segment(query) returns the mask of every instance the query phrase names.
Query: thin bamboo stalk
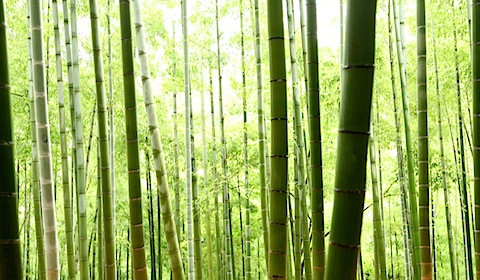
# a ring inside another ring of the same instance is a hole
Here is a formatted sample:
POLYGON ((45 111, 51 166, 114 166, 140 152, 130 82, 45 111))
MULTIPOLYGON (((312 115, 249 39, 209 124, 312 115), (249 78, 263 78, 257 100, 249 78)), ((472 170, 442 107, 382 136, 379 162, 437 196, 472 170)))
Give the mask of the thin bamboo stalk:
POLYGON ((139 51, 139 56, 143 88, 145 106, 147 113, 147 119, 149 127, 150 138, 154 160, 154 166, 157 184, 157 190, 159 194, 166 239, 174 279, 184 279, 183 265, 172 208, 169 191, 166 168, 163 154, 163 150, 160 139, 160 132, 158 128, 156 109, 153 97, 153 90, 150 77, 150 73, 146 51, 145 34, 139 0, 133 0, 134 16, 134 20, 136 31, 137 47, 139 51))
POLYGON ((45 239, 46 273, 47 279, 59 279, 60 267, 59 263, 58 240, 56 224, 56 214, 54 197, 52 165, 51 149, 49 124, 48 115, 48 107, 46 89, 46 81, 43 48, 43 39, 41 9, 41 3, 37 0, 31 0, 31 7, 32 51, 33 74, 36 123, 36 130, 37 136, 41 141, 37 141, 37 148, 38 152, 40 177, 42 212, 45 239))

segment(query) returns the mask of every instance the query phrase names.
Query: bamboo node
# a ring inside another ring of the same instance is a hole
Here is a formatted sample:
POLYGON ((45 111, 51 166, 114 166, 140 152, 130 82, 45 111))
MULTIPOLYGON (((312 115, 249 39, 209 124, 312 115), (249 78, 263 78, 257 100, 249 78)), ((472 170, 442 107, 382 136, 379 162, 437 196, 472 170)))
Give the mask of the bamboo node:
POLYGON ((370 68, 374 68, 375 66, 375 64, 355 64, 353 65, 343 65, 342 67, 344 70, 358 68, 368 68, 366 69, 370 68))
POLYGON ((272 40, 276 40, 281 39, 279 40, 284 40, 284 36, 279 36, 277 37, 269 37, 269 41, 272 40))
POLYGON ((130 169, 132 170, 128 170, 129 175, 131 173, 140 173, 140 169, 130 169))
POLYGON ((283 120, 287 121, 289 120, 285 117, 273 117, 269 120, 273 121, 276 120, 283 120))
POLYGON ((287 194, 287 191, 286 190, 272 189, 269 191, 276 193, 282 193, 287 194))
POLYGON ((143 227, 143 223, 138 224, 133 225, 131 224, 130 226, 132 229, 135 228, 143 227))
POLYGON ((275 251, 269 250, 269 254, 280 255, 286 255, 286 252, 282 251, 275 251))
POLYGON ((368 136, 370 136, 370 133, 367 131, 356 131, 343 129, 339 129, 338 131, 339 133, 354 134, 368 136))
POLYGON ((284 78, 279 78, 275 79, 271 79, 270 81, 271 83, 274 82, 284 82, 288 81, 284 78))
POLYGON ((13 146, 14 144, 14 142, 12 141, 0 141, 0 146, 13 146))
POLYGON ((356 245, 344 244, 330 240, 330 244, 334 246, 343 248, 352 249, 359 249, 360 247, 360 245, 356 245))
POLYGON ((13 245, 20 244, 20 239, 4 239, 0 240, 0 245, 13 245))
POLYGON ((335 187, 334 192, 338 193, 355 194, 363 194, 367 191, 363 190, 359 190, 345 189, 340 189, 336 188, 335 187))
POLYGON ((272 155, 274 154, 270 155, 271 158, 288 158, 288 155, 272 155))
POLYGON ((16 197, 16 193, 12 192, 0 192, 0 198, 9 198, 16 197))

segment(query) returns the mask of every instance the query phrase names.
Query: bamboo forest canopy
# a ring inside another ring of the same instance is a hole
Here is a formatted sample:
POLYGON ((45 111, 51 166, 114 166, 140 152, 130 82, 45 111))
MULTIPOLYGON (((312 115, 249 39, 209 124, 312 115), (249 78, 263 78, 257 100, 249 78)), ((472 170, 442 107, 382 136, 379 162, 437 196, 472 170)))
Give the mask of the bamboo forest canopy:
POLYGON ((132 0, 32 0, 0 1, 0 279, 374 279, 472 279, 480 277, 480 43, 480 0, 389 0, 297 0, 174 1, 132 0))

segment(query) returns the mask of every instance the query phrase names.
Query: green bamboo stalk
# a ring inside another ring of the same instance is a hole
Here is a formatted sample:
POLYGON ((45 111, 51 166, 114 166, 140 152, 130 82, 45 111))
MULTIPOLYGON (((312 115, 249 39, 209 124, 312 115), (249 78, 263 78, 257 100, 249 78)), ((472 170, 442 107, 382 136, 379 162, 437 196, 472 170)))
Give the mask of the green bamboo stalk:
POLYGON ((439 76, 438 72, 436 52, 435 38, 435 34, 433 31, 432 34, 433 56, 434 61, 435 77, 435 81, 437 97, 437 105, 438 125, 440 148, 440 154, 442 170, 442 185, 444 193, 445 212, 447 229, 449 251, 450 263, 451 274, 452 280, 457 280, 457 270, 455 262, 455 245, 453 239, 452 225, 451 218, 448 187, 447 184, 447 176, 446 169, 444 148, 442 126, 441 101, 440 91, 439 84, 439 76))
POLYGON ((417 99, 418 135, 418 171, 419 177, 418 181, 419 207, 419 221, 420 243, 422 279, 432 279, 432 264, 430 232, 430 205, 429 172, 429 143, 428 139, 427 82, 427 65, 425 9, 425 0, 417 0, 417 99))
MULTIPOLYGON (((102 222, 102 218, 97 218, 96 226, 97 230, 97 248, 98 252, 97 259, 97 271, 99 279, 101 280, 105 279, 104 268, 104 236, 102 222)), ((97 208, 99 212, 99 217, 102 217, 103 208, 102 203, 102 190, 101 192, 102 185, 102 181, 101 176, 102 178, 100 147, 100 142, 97 146, 97 208)), ((106 175, 109 177, 109 174, 106 175)), ((95 260, 92 261, 95 262, 95 260)))
MULTIPOLYGON (((109 88, 108 86, 109 93, 108 100, 109 125, 110 129, 108 146, 109 150, 110 160, 110 174, 111 180, 110 180, 112 196, 112 205, 115 205, 115 138, 114 111, 113 88, 112 61, 111 31, 111 22, 110 18, 111 10, 111 4, 110 0, 107 1, 108 11, 107 19, 108 47, 108 60, 109 88)), ((113 231, 115 234, 115 212, 114 210, 112 214, 113 220, 113 231)), ((113 263, 112 268, 115 263, 115 258, 116 254, 114 251, 113 258, 113 263)), ((115 246, 115 242, 113 242, 114 250, 116 250, 115 246)), ((107 260, 105 262, 107 265, 107 260)), ((103 240, 106 242, 106 239, 103 240)), ((118 269, 117 272, 118 275, 118 269)))
POLYGON ((474 196, 475 238, 476 274, 477 278, 480 277, 480 147, 480 108, 479 103, 480 89, 479 85, 480 77, 480 62, 477 61, 480 53, 480 9, 479 0, 472 0, 471 8, 472 18, 472 66, 473 96, 473 111, 472 109, 473 117, 473 164, 474 172, 473 176, 474 180, 474 196))
POLYGON ((195 271, 195 275, 196 279, 203 279, 202 258, 201 236, 200 217, 200 209, 198 195, 198 184, 196 166, 196 162, 194 134, 194 124, 193 115, 192 96, 191 85, 189 85, 190 93, 189 91, 190 117, 190 134, 191 140, 192 180, 192 195, 193 217, 194 244, 195 271))
POLYGON ((240 18, 241 40, 241 49, 242 86, 243 120, 244 164, 244 177, 245 197, 246 195, 245 204, 245 272, 246 280, 251 280, 252 276, 251 265, 251 239, 250 216, 250 193, 248 153, 248 142, 247 119, 247 92, 246 77, 245 70, 246 72, 245 52, 244 31, 243 0, 240 0, 240 18))
POLYGON ((320 98, 319 89, 317 28, 316 0, 306 0, 307 21, 306 32, 307 54, 307 63, 308 85, 307 89, 308 103, 308 115, 310 150, 310 177, 312 216, 313 228, 312 226, 313 279, 318 280, 324 279, 325 263, 324 226, 323 207, 323 175, 321 137, 320 98))
MULTIPOLYGON (((459 154, 460 152, 458 148, 459 142, 458 135, 454 136, 452 125, 448 111, 448 108, 445 108, 445 113, 448 124, 450 137, 453 149, 454 159, 455 172, 458 190, 459 196, 461 216, 462 228, 462 241, 461 245, 463 249, 464 268, 465 275, 464 273, 466 279, 469 274, 469 264, 467 260, 467 247, 465 246, 466 242, 466 218, 465 211, 466 207, 463 192, 460 172, 459 167, 459 154)), ((458 273, 457 278, 460 277, 460 272, 457 270, 458 273)), ((457 260, 457 267, 459 267, 458 264, 458 257, 457 260)), ((453 223, 456 224, 456 221, 453 223)))
POLYGON ((186 201, 187 223, 187 237, 188 259, 188 279, 193 280, 195 277, 195 268, 194 248, 193 215, 192 171, 192 164, 191 123, 190 113, 191 108, 190 101, 190 74, 188 52, 187 5, 186 0, 182 0, 181 3, 182 25, 184 56, 184 84, 185 106, 185 129, 186 151, 186 201))
POLYGON ((223 95, 222 80, 221 61, 220 40, 219 17, 219 11, 218 0, 216 0, 216 20, 217 64, 218 72, 219 94, 219 113, 220 117, 221 139, 222 162, 223 178, 222 182, 223 192, 223 218, 224 234, 225 236, 224 241, 226 272, 226 279, 234 279, 235 275, 234 270, 235 266, 234 265, 233 253, 231 249, 233 247, 232 238, 232 233, 229 226, 230 223, 229 218, 228 187, 227 151, 226 146, 226 141, 224 124, 225 118, 223 110, 223 95))
MULTIPOLYGON (((231 216, 231 210, 230 197, 228 185, 228 179, 225 179, 226 183, 224 183, 223 199, 224 223, 224 232, 225 236, 224 240, 225 244, 226 264, 227 268, 226 271, 226 275, 227 279, 235 280, 236 276, 234 267, 235 261, 233 247, 232 223, 231 216)), ((223 169, 227 169, 224 166, 223 169)))
POLYGON ((287 208, 286 201, 288 182, 288 162, 287 158, 288 152, 287 123, 287 103, 285 53, 282 3, 277 1, 268 0, 267 4, 269 44, 271 111, 271 137, 272 141, 271 148, 270 205, 269 248, 269 279, 285 279, 287 276, 287 254, 286 242, 287 240, 287 208))
POLYGON ((59 264, 58 241, 56 225, 56 216, 53 185, 52 163, 50 143, 50 136, 48 114, 48 109, 46 91, 46 80, 43 56, 43 41, 41 11, 41 3, 37 0, 31 0, 31 7, 32 51, 33 75, 35 104, 36 126, 37 137, 42 140, 37 142, 37 146, 39 161, 40 181, 42 200, 42 216, 44 228, 46 261, 46 273, 47 279, 59 279, 59 264))
POLYGON ((118 255, 116 258, 117 262, 117 264, 116 264, 119 269, 117 269, 117 279, 123 279, 121 278, 122 276, 122 272, 120 268, 121 268, 122 254, 121 256, 122 251, 122 249, 121 251, 122 246, 118 246, 120 247, 120 250, 116 249, 116 251, 118 255))
POLYGON ((88 175, 90 158, 93 139, 95 120, 95 116, 97 113, 97 106, 96 101, 98 100, 95 100, 91 115, 90 127, 88 141, 86 158, 85 163, 85 177, 86 191, 88 191, 89 181, 88 175))
POLYGON ((2 184, 0 184, 0 261, 0 279, 23 279, 23 274, 21 252, 21 246, 19 232, 18 201, 16 190, 16 174, 14 165, 15 161, 14 142, 14 134, 10 96, 9 71, 7 44, 7 34, 6 11, 3 0, 0 3, 0 104, 0 125, 2 128, 0 131, 0 158, 2 159, 0 165, 0 178, 2 178, 2 184))
POLYGON ((245 258, 246 252, 245 254, 244 236, 245 236, 243 228, 242 209, 242 199, 239 179, 237 176, 238 199, 239 203, 238 202, 239 208, 239 218, 240 234, 241 254, 242 268, 242 272, 241 277, 239 276, 236 278, 244 280, 246 275, 245 268, 245 258))
MULTIPOLYGON (((100 215, 99 210, 99 206, 101 205, 96 205, 95 213, 93 223, 93 228, 90 235, 90 239, 88 247, 88 256, 90 259, 90 254, 92 251, 92 260, 88 262, 89 264, 89 279, 94 280, 95 280, 96 264, 97 263, 96 259, 96 255, 98 240, 97 242, 98 231, 96 225, 97 225, 99 220, 98 216, 100 215)), ((98 186, 97 184, 97 188, 98 190, 98 186)))
POLYGON ((378 271, 376 270, 379 274, 375 276, 378 279, 386 280, 387 278, 386 259, 385 238, 381 216, 380 194, 379 193, 378 178, 376 157, 377 157, 375 146, 374 129, 372 123, 372 127, 369 144, 369 152, 370 166, 372 186, 373 204, 373 219, 374 227, 375 253, 375 263, 378 264, 378 271))
POLYGON ((178 138, 177 112, 177 100, 176 91, 173 94, 173 102, 174 134, 174 178, 175 200, 175 211, 174 215, 175 219, 177 234, 178 243, 180 244, 181 240, 182 224, 180 216, 180 179, 178 161, 179 161, 178 138))
POLYGON ((106 279, 115 279, 116 272, 115 261, 115 240, 114 223, 113 218, 114 214, 112 186, 112 180, 110 170, 110 153, 108 145, 109 136, 107 130, 107 101, 104 82, 104 71, 101 46, 100 29, 98 19, 98 5, 96 0, 89 0, 92 35, 92 45, 94 58, 96 86, 98 133, 100 160, 102 199, 101 205, 102 207, 100 212, 103 218, 103 226, 105 231, 104 238, 98 240, 100 245, 102 241, 105 248, 105 275, 106 279))
MULTIPOLYGON (((340 48, 339 46, 340 52, 340 62, 341 68, 340 70, 342 70, 343 64, 344 44, 344 7, 343 1, 345 0, 339 0, 339 10, 340 30, 339 32, 340 36, 340 48)), ((342 75, 342 71, 341 71, 340 71, 340 75, 342 75)), ((342 80, 342 77, 340 77, 340 80, 342 80)))
MULTIPOLYGON (((28 280, 30 279, 29 275, 31 270, 30 265, 30 230, 31 208, 31 200, 30 195, 31 197, 32 188, 30 188, 29 192, 26 192, 25 197, 25 207, 28 203, 27 214, 25 215, 27 215, 24 234, 26 251, 24 255, 24 259, 25 263, 24 267, 25 269, 25 279, 28 280)), ((25 163, 25 170, 24 179, 28 178, 27 167, 27 163, 25 163)), ((28 185, 27 180, 25 180, 25 186, 27 189, 28 185)))
POLYGON ((402 95, 402 102, 404 114, 404 121, 407 157, 407 162, 409 194, 409 204, 410 218, 412 230, 411 231, 413 236, 412 241, 413 251, 412 258, 414 279, 419 279, 421 274, 420 259, 420 235, 419 228, 418 209, 415 186, 413 155, 412 142, 410 132, 410 116, 408 96, 408 87, 406 75, 406 58, 404 36, 403 3, 401 0, 399 6, 397 4, 399 0, 392 0, 394 4, 395 30, 397 45, 397 55, 399 63, 399 67, 402 95))
MULTIPOLYGON (((455 12, 453 11, 452 21, 453 25, 454 46, 455 58, 456 87, 457 95, 457 103, 459 138, 459 147, 460 157, 459 157, 461 169, 461 177, 459 181, 461 185, 461 191, 464 208, 462 207, 463 218, 465 230, 464 233, 465 247, 466 253, 467 275, 468 279, 474 279, 473 270, 473 266, 471 242, 470 209, 470 204, 468 198, 467 182, 466 171, 464 139, 464 123, 463 119, 461 94, 460 83, 460 78, 458 57, 457 38, 455 19, 455 12)), ((455 4, 452 0, 452 6, 455 4)))
POLYGON ((75 260, 73 238, 72 211, 70 201, 69 169, 68 160, 68 152, 66 130, 66 121, 65 116, 63 76, 60 38, 59 25, 57 0, 52 0, 53 19, 55 42, 56 63, 57 81, 57 86, 59 111, 60 136, 62 160, 62 173, 63 193, 65 228, 66 239, 68 270, 68 279, 75 279, 75 260))
MULTIPOLYGON (((174 177, 175 203, 174 218, 176 225, 178 243, 180 244, 182 239, 182 227, 183 222, 180 217, 180 182, 179 159, 178 136, 177 111, 177 94, 175 90, 173 93, 173 114, 174 136, 174 177)), ((173 45, 173 69, 172 74, 175 81, 176 77, 176 51, 175 22, 173 22, 172 27, 173 37, 172 35, 173 45)))
POLYGON ((392 34, 391 15, 391 1, 389 1, 389 13, 388 15, 389 19, 388 23, 389 35, 389 50, 390 70, 392 89, 392 93, 394 110, 396 137, 397 164, 398 168, 398 180, 400 188, 402 212, 402 233, 404 248, 405 276, 410 280, 411 268, 412 266, 411 261, 412 261, 411 257, 413 250, 411 240, 411 229, 407 204, 408 196, 405 184, 404 160, 402 142, 400 135, 399 114, 397 107, 397 91, 394 74, 394 67, 392 34))
POLYGON ((432 278, 433 280, 437 280, 437 265, 436 260, 437 262, 436 239, 436 234, 435 229, 436 231, 435 220, 435 204, 434 197, 436 194, 435 190, 434 192, 434 196, 433 194, 430 201, 431 205, 431 227, 432 231, 431 236, 432 261, 433 265, 432 270, 433 268, 432 278))
MULTIPOLYGON (((208 279, 210 280, 214 279, 212 252, 211 222, 210 215, 211 214, 210 207, 210 192, 209 169, 208 165, 207 144, 206 134, 205 113, 205 103, 204 88, 201 91, 201 115, 202 147, 202 163, 203 175, 204 179, 203 186, 204 191, 207 193, 205 200, 205 215, 206 231, 207 253, 207 263, 208 279)), ((203 75, 202 80, 203 82, 203 75)))
MULTIPOLYGON (((125 267, 126 271, 126 279, 129 279, 129 269, 131 265, 130 261, 129 263, 130 252, 129 247, 132 245, 128 244, 127 243, 126 258, 126 263, 125 267)), ((128 242, 131 243, 130 236, 130 228, 128 228, 127 237, 128 242)), ((147 277, 144 278, 147 279, 147 277)))
MULTIPOLYGON (((161 225, 163 220, 161 215, 161 195, 160 188, 157 187, 157 211, 158 229, 157 233, 158 239, 158 261, 157 261, 158 265, 158 275, 159 279, 162 279, 163 264, 162 259, 162 237, 161 239, 162 233, 162 229, 161 225)), ((153 265, 157 265, 157 264, 155 264, 153 265)))
POLYGON ((209 72, 210 88, 210 95, 211 121, 212 137, 211 141, 212 151, 212 175, 214 187, 214 191, 215 225, 216 247, 217 265, 217 279, 221 277, 222 273, 222 256, 221 251, 220 228, 219 209, 218 205, 219 193, 218 187, 217 168, 217 156, 216 142, 215 115, 214 99, 213 90, 213 82, 211 68, 209 72))
POLYGON ((136 31, 137 47, 139 51, 139 57, 143 88, 145 106, 147 113, 147 119, 149 128, 152 151, 154 158, 154 166, 158 190, 160 194, 160 201, 165 232, 172 270, 174 279, 184 279, 183 266, 175 224, 170 197, 165 162, 163 154, 163 150, 160 139, 160 132, 158 128, 156 109, 153 97, 153 89, 151 83, 150 74, 145 45, 145 33, 143 25, 140 2, 139 0, 133 0, 134 16, 134 22, 136 31))
POLYGON ((296 180, 295 213, 295 245, 294 249, 295 257, 295 279, 302 279, 302 263, 303 224, 304 215, 302 206, 301 206, 305 192, 305 166, 303 129, 299 89, 298 88, 299 84, 298 80, 296 55, 297 55, 295 39, 295 28, 293 4, 293 0, 287 0, 287 10, 290 50, 290 57, 292 77, 293 99, 294 110, 295 134, 296 171, 295 172, 296 180))
POLYGON ((120 12, 122 55, 123 81, 124 86, 125 106, 126 139, 127 145, 127 160, 129 183, 130 224, 131 236, 132 264, 133 275, 134 279, 138 279, 147 280, 146 263, 144 241, 144 230, 142 212, 142 207, 139 160, 137 121, 134 74, 133 55, 132 36, 130 12, 130 0, 119 0, 120 12))
POLYGON ((325 276, 326 279, 355 279, 360 247, 360 238, 365 192, 367 145, 368 146, 374 67, 375 33, 375 23, 376 1, 347 1, 348 14, 346 18, 345 51, 340 109, 340 118, 337 154, 334 201, 330 237, 329 251, 325 276), (343 221, 350 220, 348 224, 343 221))
POLYGON ((72 63, 73 79, 73 90, 74 100, 73 105, 75 109, 75 129, 76 149, 77 195, 78 213, 79 247, 80 279, 88 279, 88 255, 87 232, 87 216, 86 193, 86 182, 83 135, 82 110, 82 101, 80 87, 79 60, 79 46, 77 30, 76 0, 70 0, 71 26, 72 63))
POLYGON ((404 258, 406 273, 407 278, 410 279, 412 273, 413 274, 413 262, 412 258, 413 252, 412 236, 412 232, 410 216, 410 212, 408 206, 408 196, 407 183, 405 182, 404 159, 404 155, 400 133, 400 127, 397 115, 396 93, 394 93, 394 110, 396 118, 396 146, 397 156, 398 174, 398 178, 401 196, 402 226, 402 234, 404 246, 404 258))
MULTIPOLYGON (((302 49, 303 67, 304 73, 305 91, 309 90, 308 89, 308 82, 307 67, 308 69, 307 61, 307 57, 306 26, 306 10, 305 12, 306 7, 305 0, 299 0, 300 20, 301 39, 302 49)), ((307 97, 307 101, 308 103, 308 99, 307 97)))
MULTIPOLYGON (((310 175, 306 170, 309 170, 309 165, 307 144, 306 129, 303 127, 302 132, 304 141, 303 142, 304 151, 306 167, 305 166, 305 178, 306 180, 301 202, 303 210, 302 210, 304 214, 302 223, 304 228, 302 229, 304 246, 303 245, 305 276, 305 280, 311 280, 313 276, 312 274, 311 249, 311 242, 310 235, 311 223, 310 221, 307 203, 307 195, 308 191, 307 189, 309 185, 310 179, 310 175)), ((302 119, 304 115, 302 110, 302 119)))
POLYGON ((261 55, 260 30, 259 3, 258 0, 254 0, 254 34, 255 38, 254 43, 255 52, 256 70, 257 100, 257 114, 259 145, 259 162, 260 190, 261 208, 262 220, 263 242, 264 244, 266 268, 268 268, 268 258, 269 254, 268 245, 268 224, 269 226, 268 217, 269 217, 268 212, 267 198, 268 188, 266 181, 266 172, 265 140, 265 131, 263 89, 262 60, 261 55))
POLYGON ((287 279, 293 279, 294 277, 294 259, 295 255, 292 252, 295 245, 293 244, 295 243, 294 238, 294 225, 293 227, 294 219, 292 214, 291 199, 291 193, 288 189, 287 194, 287 202, 288 206, 287 211, 287 218, 289 222, 287 224, 287 250, 286 254, 287 258, 287 279))
MULTIPOLYGON (((46 273, 45 252, 43 230, 39 184, 39 169, 38 162, 37 139, 35 112, 34 91, 33 79, 32 46, 31 29, 29 28, 28 37, 28 49, 29 55, 28 64, 29 88, 30 110, 30 124, 31 146, 31 152, 32 164, 31 168, 32 176, 32 185, 35 227, 37 259, 37 266, 38 276, 40 280, 46 280, 46 273)), ((31 16, 30 1, 28 1, 28 10, 27 19, 29 27, 31 26, 31 16)))
POLYGON ((148 216, 149 235, 150 249, 150 261, 151 279, 157 279, 156 272, 156 263, 155 238, 155 234, 153 212, 153 208, 152 185, 152 181, 150 169, 150 160, 149 153, 145 151, 146 155, 147 167, 146 178, 147 184, 148 210, 147 208, 148 216))
MULTIPOLYGON (((78 174, 77 175, 76 153, 75 118, 74 98, 73 79, 72 54, 69 17, 68 2, 67 0, 63 0, 62 3, 63 8, 64 28, 64 33, 66 53, 67 71, 69 99, 70 111, 71 142, 72 156, 72 163, 71 194, 70 203, 72 207, 72 224, 73 222, 73 216, 75 211, 78 219, 78 212, 73 209, 74 205, 78 207, 77 203, 73 205, 73 198, 75 193, 74 189, 77 184, 77 180, 78 174)), ((78 232, 73 232, 75 241, 75 234, 78 232)))

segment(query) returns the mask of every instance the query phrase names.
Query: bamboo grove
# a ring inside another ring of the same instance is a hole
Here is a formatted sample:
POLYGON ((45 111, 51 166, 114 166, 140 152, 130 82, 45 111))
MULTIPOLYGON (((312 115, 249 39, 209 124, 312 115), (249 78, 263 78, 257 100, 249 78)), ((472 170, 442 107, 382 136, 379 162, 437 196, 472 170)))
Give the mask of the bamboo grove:
POLYGON ((0 1, 0 279, 231 279, 479 279, 480 267, 480 0, 391 0, 387 1, 365 0, 264 0, 208 1, 98 0, 0 1))

